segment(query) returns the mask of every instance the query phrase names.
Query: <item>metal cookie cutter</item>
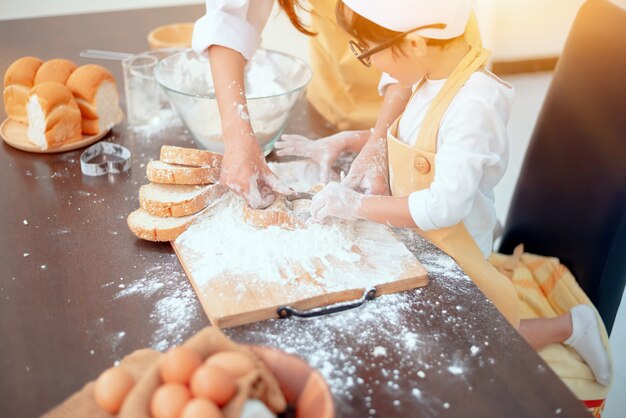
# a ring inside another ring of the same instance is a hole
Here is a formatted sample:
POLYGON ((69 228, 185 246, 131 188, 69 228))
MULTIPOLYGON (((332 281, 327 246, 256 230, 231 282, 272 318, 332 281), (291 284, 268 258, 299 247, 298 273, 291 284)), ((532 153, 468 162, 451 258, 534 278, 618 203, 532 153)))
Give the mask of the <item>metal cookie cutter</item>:
POLYGON ((131 152, 123 146, 118 144, 107 142, 99 142, 86 149, 81 155, 80 160, 82 174, 89 176, 99 176, 111 173, 119 173, 127 171, 131 166, 131 152))

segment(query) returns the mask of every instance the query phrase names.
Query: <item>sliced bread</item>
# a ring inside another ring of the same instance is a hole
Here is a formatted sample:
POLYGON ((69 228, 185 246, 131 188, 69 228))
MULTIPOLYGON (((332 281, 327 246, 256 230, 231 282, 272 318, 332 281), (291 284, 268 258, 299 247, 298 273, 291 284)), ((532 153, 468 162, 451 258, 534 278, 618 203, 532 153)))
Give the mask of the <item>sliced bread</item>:
POLYGON ((219 168, 221 167, 222 156, 219 154, 204 150, 186 148, 164 145, 161 149, 160 160, 167 163, 187 166, 202 167, 206 166, 210 167, 219 168))
POLYGON ((204 186, 159 184, 152 183, 141 186, 139 193, 140 207, 152 215, 162 217, 181 217, 190 215, 198 212, 207 207, 226 192, 227 188, 219 184, 204 186))
POLYGON ((127 219, 127 224, 134 235, 142 239, 157 242, 173 241, 189 227, 194 220, 201 212, 195 214, 182 217, 169 217, 167 218, 154 216, 140 208, 129 215, 127 219))
POLYGON ((201 185, 214 183, 219 180, 220 172, 220 168, 209 167, 205 166, 201 167, 191 167, 167 163, 162 161, 150 161, 146 167, 147 177, 152 183, 187 185, 201 185))

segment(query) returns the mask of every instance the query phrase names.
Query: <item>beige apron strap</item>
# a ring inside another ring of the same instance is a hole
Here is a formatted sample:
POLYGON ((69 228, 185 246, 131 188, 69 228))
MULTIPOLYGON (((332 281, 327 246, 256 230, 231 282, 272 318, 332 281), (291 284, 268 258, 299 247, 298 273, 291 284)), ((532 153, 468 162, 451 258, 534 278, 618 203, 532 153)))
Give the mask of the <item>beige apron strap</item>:
POLYGON ((482 49, 483 47, 478 24, 476 16, 473 10, 471 11, 470 17, 466 26, 465 34, 465 38, 470 47, 474 49, 482 49))
POLYGON ((417 139, 415 147, 422 150, 434 153, 436 152, 437 139, 440 123, 451 102, 465 83, 473 73, 481 67, 485 65, 490 55, 489 51, 483 48, 474 48, 470 47, 470 51, 465 56, 457 66, 445 83, 440 92, 427 111, 417 139))
MULTIPOLYGON (((464 35, 466 41, 470 47, 470 51, 457 66, 449 78, 448 81, 457 75, 471 74, 481 67, 485 65, 491 53, 482 47, 482 41, 476 17, 472 9, 464 35), (478 62, 474 62, 479 54, 482 59, 478 62)), ((449 87, 453 90, 453 94, 448 94, 449 100, 443 100, 445 103, 438 107, 437 112, 441 112, 441 116, 437 118, 438 122, 433 137, 436 139, 438 131, 438 125, 450 102, 467 79, 461 76, 463 80, 458 86, 450 87, 447 81, 442 88, 442 92, 449 87)), ((415 147, 432 153, 436 152, 436 144, 431 144, 429 138, 428 133, 424 132, 422 140, 418 137, 415 147)), ((390 128, 390 132, 396 137, 397 127, 402 116, 402 113, 390 128)), ((415 87, 409 102, 427 79, 424 78, 419 81, 415 87)), ((424 121, 430 116, 437 117, 436 112, 430 109, 425 116, 424 121)), ((428 131, 432 131, 431 127, 428 131)))

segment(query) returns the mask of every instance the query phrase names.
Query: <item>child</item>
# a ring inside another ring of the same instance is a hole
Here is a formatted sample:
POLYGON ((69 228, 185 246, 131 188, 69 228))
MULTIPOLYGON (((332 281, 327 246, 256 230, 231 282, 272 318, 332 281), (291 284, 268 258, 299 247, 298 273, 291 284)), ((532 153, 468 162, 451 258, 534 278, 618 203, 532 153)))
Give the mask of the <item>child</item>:
POLYGON ((493 189, 503 176, 508 158, 506 123, 514 96, 513 89, 483 68, 490 54, 477 43, 469 43, 463 35, 471 12, 471 0, 342 0, 337 4, 337 18, 340 25, 359 42, 350 42, 354 53, 363 64, 376 67, 406 86, 417 86, 402 116, 388 129, 386 148, 391 196, 365 196, 342 184, 332 183, 314 197, 311 207, 312 216, 321 221, 328 217, 352 219, 359 218, 400 227, 411 227, 451 256, 501 312, 536 349, 552 343, 564 342, 577 350, 591 368, 599 383, 608 384, 611 374, 608 356, 602 344, 594 310, 582 304, 561 317, 520 321, 519 303, 513 284, 485 260, 491 252, 493 231, 496 224, 493 189))

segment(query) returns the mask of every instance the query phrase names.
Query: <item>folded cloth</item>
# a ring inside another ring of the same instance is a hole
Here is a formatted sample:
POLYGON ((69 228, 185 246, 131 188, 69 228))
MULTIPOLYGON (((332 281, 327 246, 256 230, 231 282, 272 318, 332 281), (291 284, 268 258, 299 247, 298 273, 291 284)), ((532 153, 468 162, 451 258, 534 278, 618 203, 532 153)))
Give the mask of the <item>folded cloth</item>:
MULTIPOLYGON (((576 306, 583 304, 589 306, 596 315, 603 345, 607 352, 611 363, 611 374, 613 369, 612 357, 607 333, 604 324, 592 303, 576 281, 572 273, 554 257, 546 257, 523 252, 523 246, 519 245, 512 256, 493 253, 488 260, 501 272, 511 279, 519 296, 522 319, 543 318, 555 317, 569 312, 576 306)), ((563 344, 553 344, 540 349, 538 353, 578 398, 594 411, 601 410, 611 385, 603 385, 597 382, 591 369, 573 348, 563 344)))

